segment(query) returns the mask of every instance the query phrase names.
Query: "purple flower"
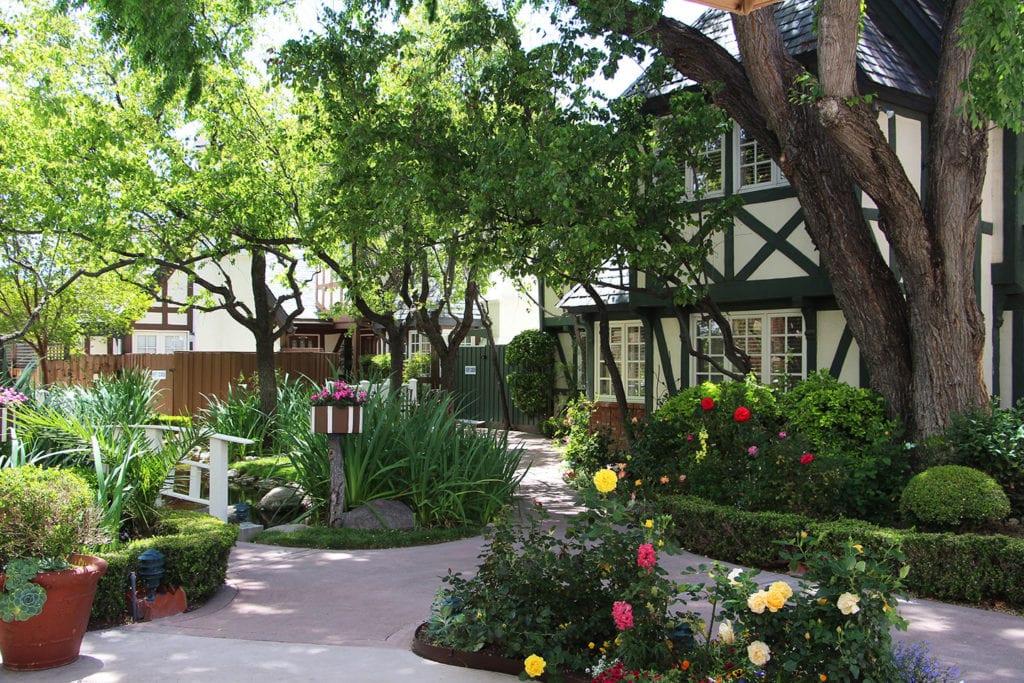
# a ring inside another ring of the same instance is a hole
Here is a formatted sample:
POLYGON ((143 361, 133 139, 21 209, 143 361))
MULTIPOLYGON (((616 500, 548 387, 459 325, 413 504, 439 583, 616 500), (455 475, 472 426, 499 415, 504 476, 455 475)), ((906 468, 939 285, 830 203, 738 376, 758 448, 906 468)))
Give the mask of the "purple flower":
POLYGON ((758 448, 755 444, 754 446, 750 446, 748 449, 748 454, 752 456, 756 455, 758 452, 758 448))

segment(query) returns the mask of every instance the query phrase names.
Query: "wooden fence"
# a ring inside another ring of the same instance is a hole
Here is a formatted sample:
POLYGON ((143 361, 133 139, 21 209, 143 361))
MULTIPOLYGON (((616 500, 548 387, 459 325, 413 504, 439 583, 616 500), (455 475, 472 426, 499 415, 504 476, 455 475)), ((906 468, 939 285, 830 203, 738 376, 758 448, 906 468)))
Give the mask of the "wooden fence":
MULTIPOLYGON (((208 404, 204 396, 226 397, 229 384, 255 381, 256 365, 255 353, 233 352, 204 352, 188 351, 169 354, 142 354, 82 356, 65 361, 45 360, 47 377, 50 383, 86 385, 100 375, 112 375, 125 368, 138 368, 149 370, 157 380, 157 388, 160 394, 156 408, 159 412, 171 414, 193 414, 208 404)), ((339 354, 319 352, 289 351, 275 354, 275 366, 283 373, 293 376, 304 375, 319 383, 333 377, 333 368, 342 364, 339 354)))

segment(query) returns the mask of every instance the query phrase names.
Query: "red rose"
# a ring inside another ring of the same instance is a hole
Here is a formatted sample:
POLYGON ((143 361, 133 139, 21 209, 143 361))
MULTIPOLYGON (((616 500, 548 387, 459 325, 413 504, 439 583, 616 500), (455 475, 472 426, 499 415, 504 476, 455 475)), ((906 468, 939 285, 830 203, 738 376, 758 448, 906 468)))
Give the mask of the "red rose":
POLYGON ((745 422, 749 420, 751 416, 751 413, 749 409, 743 406, 740 406, 735 410, 734 415, 734 420, 737 422, 745 422))
POLYGON ((807 465, 811 463, 814 459, 814 455, 810 453, 804 453, 799 460, 802 465, 807 465))
POLYGON ((709 397, 705 397, 701 399, 701 408, 706 411, 708 411, 714 408, 715 404, 714 400, 709 397))

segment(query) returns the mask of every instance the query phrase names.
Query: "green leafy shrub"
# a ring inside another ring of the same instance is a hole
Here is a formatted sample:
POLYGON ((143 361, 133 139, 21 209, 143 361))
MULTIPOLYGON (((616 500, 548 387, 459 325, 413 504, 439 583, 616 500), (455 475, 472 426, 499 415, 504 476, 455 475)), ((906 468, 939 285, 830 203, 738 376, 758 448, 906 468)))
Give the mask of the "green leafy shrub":
POLYGON ((566 434, 562 439, 565 446, 563 458, 569 471, 570 479, 586 480, 596 471, 606 466, 610 460, 609 436, 606 431, 591 426, 591 417, 594 411, 594 404, 581 394, 567 403, 563 423, 566 434))
POLYGON ((956 464, 976 468, 991 475, 1000 485, 1009 498, 1013 514, 1019 517, 1024 515, 1024 402, 1020 402, 1013 409, 1000 409, 993 405, 990 410, 974 411, 955 417, 950 426, 939 440, 939 444, 951 453, 946 464, 956 464))
POLYGON ((791 431, 799 432, 815 450, 829 442, 840 441, 846 446, 857 446, 868 447, 879 439, 896 433, 899 428, 898 422, 887 419, 884 398, 870 389, 854 387, 840 382, 825 370, 818 370, 781 395, 781 406, 791 431))
POLYGON ((555 385, 555 356, 557 342, 553 336, 538 330, 525 330, 514 337, 506 349, 505 361, 507 365, 518 368, 507 376, 512 401, 522 412, 532 417, 538 417, 549 413, 555 385))
POLYGON ((379 354, 360 356, 359 362, 360 378, 373 382, 386 381, 390 374, 390 353, 379 354))
POLYGON ((97 524, 100 517, 94 507, 94 497, 86 482, 71 471, 59 469, 43 469, 30 464, 21 467, 0 469, 0 569, 12 560, 21 558, 52 559, 66 559, 70 554, 80 552, 88 546, 100 540, 97 524))
POLYGON ((764 451, 769 438, 777 438, 780 419, 773 390, 750 377, 742 382, 729 382, 719 385, 707 383, 686 390, 666 401, 639 432, 641 436, 632 448, 627 461, 627 478, 633 481, 641 480, 645 496, 667 477, 670 483, 679 473, 685 477, 683 490, 721 503, 732 502, 747 510, 754 504, 776 505, 755 499, 755 494, 772 493, 773 487, 759 485, 757 475, 776 465, 775 460, 767 461, 764 451))
POLYGON ((129 587, 129 572, 138 570, 138 555, 152 547, 165 555, 165 585, 184 588, 190 607, 208 600, 225 582, 230 551, 237 539, 238 528, 203 513, 162 509, 159 513, 154 535, 133 541, 115 550, 97 553, 108 562, 108 571, 100 580, 91 615, 91 624, 106 625, 123 622, 127 613, 126 592, 129 587))
POLYGON ((431 373, 431 369, 432 357, 430 353, 416 353, 405 359, 405 364, 403 368, 403 381, 406 382, 413 378, 428 377, 431 373))
POLYGON ((871 389, 857 388, 840 382, 823 369, 812 374, 781 395, 780 405, 786 419, 785 431, 804 439, 808 451, 820 456, 820 467, 831 469, 842 494, 834 498, 836 504, 830 514, 852 516, 882 523, 890 523, 895 520, 899 496, 911 473, 910 455, 897 440, 900 429, 898 422, 887 418, 884 399, 871 389))
POLYGON ((747 512, 691 496, 664 497, 655 504, 653 511, 670 515, 675 520, 672 536, 680 546, 690 551, 749 566, 776 569, 782 568, 773 541, 787 541, 804 530, 838 552, 844 539, 857 536, 865 547, 879 549, 899 541, 912 569, 905 580, 907 589, 920 596, 944 600, 975 602, 1000 601, 1019 607, 1024 606, 1024 539, 998 535, 935 533, 881 527, 857 520, 820 521, 799 515, 768 512, 747 512))
POLYGON ((913 477, 907 485, 901 497, 900 508, 906 522, 931 529, 949 530, 976 528, 1005 518, 1010 513, 1010 505, 1007 497, 994 479, 980 470, 956 465, 945 465, 931 468, 913 477))
POLYGON ((820 517, 850 516, 888 524, 896 518, 899 496, 910 470, 908 454, 894 437, 895 424, 885 419, 881 401, 873 394, 840 384, 825 373, 818 373, 777 400, 775 391, 751 378, 741 382, 707 383, 684 391, 666 401, 639 429, 629 454, 627 478, 644 482, 640 492, 646 496, 685 492, 742 509, 790 512, 820 517), (831 409, 850 412, 846 418, 825 418, 831 409), (826 437, 834 427, 837 438, 826 437), (736 418, 739 410, 745 411, 742 420, 736 418))

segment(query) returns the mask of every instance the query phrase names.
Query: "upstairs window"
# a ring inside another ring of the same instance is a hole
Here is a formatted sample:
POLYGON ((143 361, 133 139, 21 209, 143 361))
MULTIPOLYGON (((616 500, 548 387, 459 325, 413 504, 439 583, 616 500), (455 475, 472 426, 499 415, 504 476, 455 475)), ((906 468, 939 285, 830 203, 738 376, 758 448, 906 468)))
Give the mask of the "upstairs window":
POLYGON ((740 191, 748 189, 769 187, 785 183, 785 179, 767 152, 755 138, 736 125, 734 162, 736 177, 736 188, 740 191))
POLYGON ((687 181, 687 186, 691 196, 722 196, 725 186, 725 136, 721 135, 717 138, 706 143, 704 148, 700 153, 700 160, 697 168, 688 168, 687 181))

